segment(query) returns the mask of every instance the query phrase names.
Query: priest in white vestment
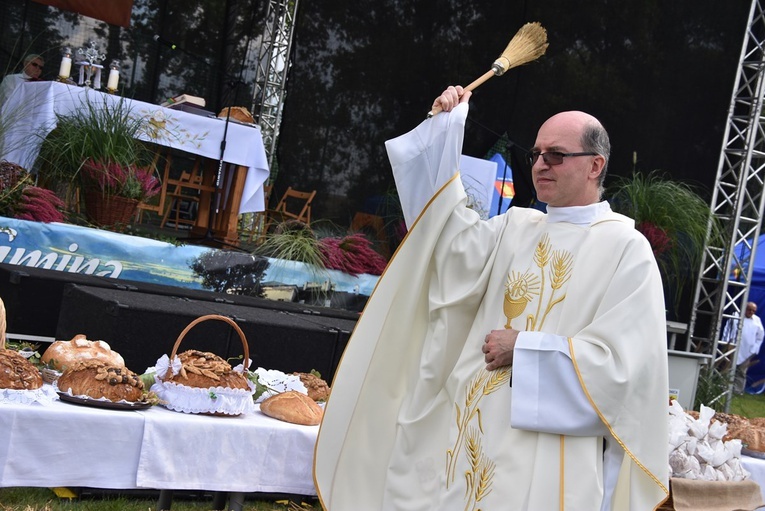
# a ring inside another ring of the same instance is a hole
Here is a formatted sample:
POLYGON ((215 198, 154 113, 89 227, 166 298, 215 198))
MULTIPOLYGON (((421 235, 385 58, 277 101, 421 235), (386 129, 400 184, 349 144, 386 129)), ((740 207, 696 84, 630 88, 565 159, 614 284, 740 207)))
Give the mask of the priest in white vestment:
POLYGON ((607 133, 595 118, 582 112, 565 112, 552 117, 540 129, 532 153, 534 183, 539 199, 548 204, 548 212, 517 208, 485 221, 467 206, 458 168, 470 93, 451 86, 433 103, 445 111, 386 144, 409 232, 374 291, 346 349, 334 379, 316 445, 314 475, 320 501, 326 510, 454 511, 643 511, 656 509, 668 496, 667 369, 665 313, 660 275, 648 242, 634 227, 633 221, 612 211, 600 197, 610 149, 607 133))

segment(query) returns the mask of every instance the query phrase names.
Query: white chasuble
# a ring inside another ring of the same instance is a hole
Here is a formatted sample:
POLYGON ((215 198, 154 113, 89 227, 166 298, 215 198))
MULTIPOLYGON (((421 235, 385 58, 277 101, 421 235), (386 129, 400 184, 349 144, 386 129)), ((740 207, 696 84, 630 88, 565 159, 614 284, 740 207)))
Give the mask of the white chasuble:
POLYGON ((627 218, 603 209, 591 223, 553 222, 539 211, 516 208, 484 222, 468 207, 457 169, 467 111, 466 103, 449 114, 440 114, 386 144, 410 231, 381 278, 356 327, 336 373, 318 437, 314 469, 318 496, 327 511, 366 510, 405 511, 483 510, 520 511, 642 511, 654 509, 668 496, 667 409, 668 395, 666 337, 662 283, 650 247, 627 218), (481 348, 489 331, 509 327, 521 330, 513 367, 487 371, 481 348), (603 457, 606 443, 613 455, 603 457))

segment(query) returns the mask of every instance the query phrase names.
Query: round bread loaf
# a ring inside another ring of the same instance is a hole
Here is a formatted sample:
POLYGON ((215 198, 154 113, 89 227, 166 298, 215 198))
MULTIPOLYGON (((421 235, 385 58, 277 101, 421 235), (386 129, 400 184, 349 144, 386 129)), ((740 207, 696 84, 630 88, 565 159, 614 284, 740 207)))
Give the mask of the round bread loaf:
POLYGON ((238 106, 224 107, 218 115, 218 117, 225 118, 229 115, 228 112, 230 108, 230 118, 236 120, 240 122, 250 123, 254 123, 254 118, 250 112, 244 107, 238 106))
POLYGON ((177 355, 183 366, 178 374, 166 376, 165 381, 187 386, 201 388, 219 387, 248 390, 249 388, 246 377, 241 373, 233 370, 230 364, 220 357, 212 353, 193 350, 188 350, 177 355))
POLYGON ((100 340, 94 341, 88 340, 84 334, 78 334, 69 341, 55 341, 46 349, 41 358, 41 362, 58 371, 63 371, 79 362, 87 360, 97 360, 116 367, 124 367, 124 360, 120 354, 112 350, 108 343, 100 340))
POLYGON ((113 402, 123 401, 136 402, 142 398, 144 386, 140 377, 125 367, 108 364, 98 360, 86 360, 77 363, 71 367, 67 368, 57 380, 59 390, 70 393, 75 396, 87 396, 94 399, 105 398, 113 402))
POLYGON ((41 388, 43 384, 42 376, 37 368, 30 362, 16 351, 7 349, 0 349, 0 388, 4 389, 21 390, 33 390, 41 388))
POLYGON ((271 396, 260 403, 260 410, 266 415, 276 419, 296 424, 305 425, 318 425, 321 421, 323 414, 323 409, 312 399, 302 392, 294 391, 288 391, 271 396))

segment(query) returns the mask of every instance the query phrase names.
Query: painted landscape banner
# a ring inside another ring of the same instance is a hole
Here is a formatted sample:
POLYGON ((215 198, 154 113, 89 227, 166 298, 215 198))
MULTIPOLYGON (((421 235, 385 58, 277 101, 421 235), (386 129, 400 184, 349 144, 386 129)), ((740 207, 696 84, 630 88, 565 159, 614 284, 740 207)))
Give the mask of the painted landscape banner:
POLYGON ((370 295, 379 277, 369 275, 351 276, 335 270, 315 270, 302 263, 262 257, 243 252, 222 250, 196 245, 177 245, 157 240, 63 223, 42 223, 0 217, 0 263, 47 269, 57 271, 194 289, 244 294, 257 283, 263 284, 304 286, 314 283, 329 285, 335 290, 370 295))

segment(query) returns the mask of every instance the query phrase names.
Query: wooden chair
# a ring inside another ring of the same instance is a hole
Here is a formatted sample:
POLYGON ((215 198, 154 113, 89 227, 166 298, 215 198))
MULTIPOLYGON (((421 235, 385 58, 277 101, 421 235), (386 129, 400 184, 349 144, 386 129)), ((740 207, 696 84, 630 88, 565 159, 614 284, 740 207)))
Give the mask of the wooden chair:
POLYGON ((168 204, 159 228, 164 228, 169 218, 171 213, 174 213, 174 226, 177 231, 179 224, 194 226, 196 222, 196 213, 200 200, 200 191, 214 191, 213 187, 203 185, 203 176, 201 172, 201 158, 198 157, 191 172, 186 171, 182 171, 180 178, 176 180, 168 179, 168 185, 176 185, 172 192, 168 192, 165 199, 168 204))
POLYGON ((148 202, 141 202, 138 206, 135 218, 137 223, 141 223, 144 211, 150 211, 162 216, 165 209, 165 203, 167 194, 168 178, 173 159, 171 149, 157 145, 152 161, 152 166, 159 169, 160 160, 164 158, 164 166, 160 192, 148 202))
POLYGON ((292 220, 310 225, 311 219, 311 212, 312 202, 316 194, 316 190, 310 191, 300 191, 289 187, 284 194, 277 205, 273 210, 267 209, 265 212, 265 219, 264 226, 259 239, 262 239, 269 231, 273 227, 280 223, 292 220))

